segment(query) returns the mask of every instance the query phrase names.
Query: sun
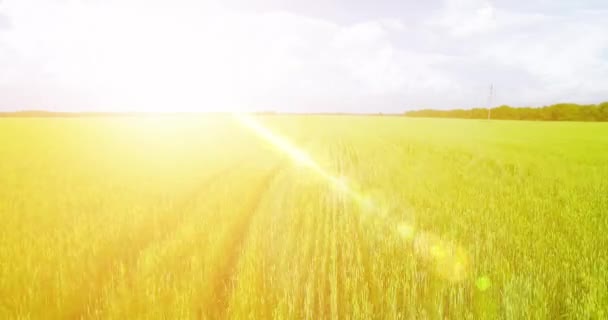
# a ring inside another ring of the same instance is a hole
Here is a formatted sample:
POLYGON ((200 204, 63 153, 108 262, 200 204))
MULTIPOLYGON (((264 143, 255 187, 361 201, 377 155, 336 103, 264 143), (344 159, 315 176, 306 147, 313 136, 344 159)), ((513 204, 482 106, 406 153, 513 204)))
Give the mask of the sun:
POLYGON ((56 82, 63 84, 73 92, 83 93, 91 101, 110 111, 151 112, 197 112, 240 111, 247 107, 253 84, 246 85, 249 81, 246 65, 255 66, 247 63, 249 53, 240 41, 227 41, 218 30, 212 19, 205 15, 202 7, 194 7, 190 10, 200 13, 195 15, 182 8, 164 8, 152 6, 141 9, 126 5, 119 10, 102 4, 84 4, 74 1, 64 13, 67 26, 79 26, 48 34, 49 40, 63 45, 62 51, 69 53, 56 58, 51 71, 56 82), (106 22, 111 16, 111 23, 106 22))

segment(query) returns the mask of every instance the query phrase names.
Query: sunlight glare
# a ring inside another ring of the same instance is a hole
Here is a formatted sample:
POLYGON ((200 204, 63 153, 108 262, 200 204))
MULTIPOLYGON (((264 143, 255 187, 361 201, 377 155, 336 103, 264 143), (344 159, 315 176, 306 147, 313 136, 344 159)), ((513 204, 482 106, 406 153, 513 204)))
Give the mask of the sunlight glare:
MULTIPOLYGON (((362 208, 361 214, 367 216, 373 211, 377 213, 375 217, 384 221, 383 225, 389 225, 388 220, 390 216, 389 210, 390 206, 376 206, 371 197, 362 195, 350 186, 346 177, 332 175, 318 164, 309 154, 298 148, 285 138, 278 136, 249 115, 241 113, 233 113, 235 117, 240 124, 251 130, 264 140, 269 143, 279 151, 287 155, 294 163, 310 169, 326 181, 339 193, 347 195, 362 208)), ((415 255, 420 259, 431 263, 434 267, 436 273, 448 281, 457 282, 464 280, 468 271, 469 260, 468 255, 464 249, 441 239, 436 235, 426 232, 417 232, 413 225, 403 222, 389 228, 399 236, 411 243, 415 255)))

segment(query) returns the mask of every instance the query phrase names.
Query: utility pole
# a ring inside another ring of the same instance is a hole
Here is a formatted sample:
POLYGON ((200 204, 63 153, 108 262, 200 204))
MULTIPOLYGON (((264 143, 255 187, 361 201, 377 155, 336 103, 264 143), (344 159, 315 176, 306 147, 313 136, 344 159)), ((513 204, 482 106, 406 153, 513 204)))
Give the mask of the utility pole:
POLYGON ((492 119, 491 118, 491 109, 492 105, 493 91, 493 84, 491 84, 490 87, 489 95, 488 100, 488 120, 492 119))

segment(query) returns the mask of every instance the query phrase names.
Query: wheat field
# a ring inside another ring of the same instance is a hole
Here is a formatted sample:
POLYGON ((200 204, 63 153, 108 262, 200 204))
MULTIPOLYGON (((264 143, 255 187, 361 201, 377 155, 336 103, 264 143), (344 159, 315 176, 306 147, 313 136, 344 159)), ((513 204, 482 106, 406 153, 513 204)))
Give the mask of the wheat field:
POLYGON ((142 117, 0 119, 0 319, 525 319, 606 319, 608 315, 608 124, 418 119, 374 116, 217 115, 167 116, 142 117))

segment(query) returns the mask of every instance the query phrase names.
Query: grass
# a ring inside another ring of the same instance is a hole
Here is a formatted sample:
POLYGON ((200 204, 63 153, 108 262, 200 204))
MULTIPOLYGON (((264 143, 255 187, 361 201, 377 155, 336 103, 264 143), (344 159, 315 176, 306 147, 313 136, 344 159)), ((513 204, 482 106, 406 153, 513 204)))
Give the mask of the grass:
POLYGON ((570 318, 600 319, 608 317, 608 154, 608 125, 599 123, 566 123, 417 119, 365 116, 263 116, 255 120, 284 142, 276 142, 227 115, 189 117, 0 119, 0 319, 260 318, 381 318, 385 319, 570 318), (301 151, 289 151, 290 143, 301 151))

